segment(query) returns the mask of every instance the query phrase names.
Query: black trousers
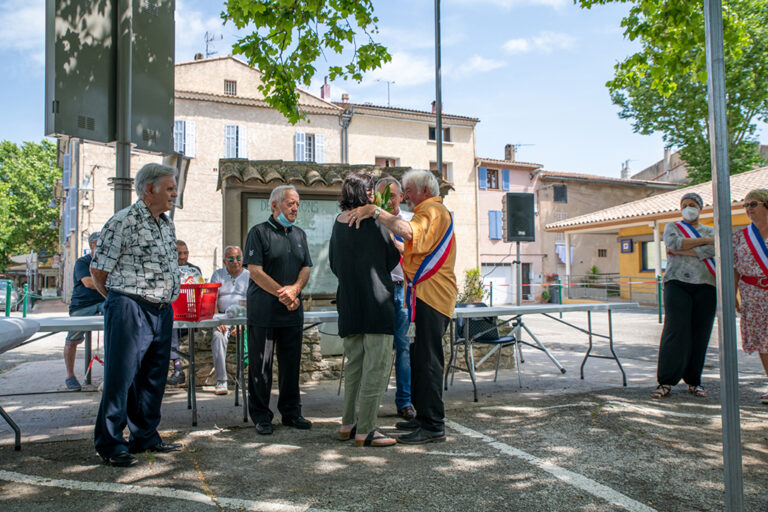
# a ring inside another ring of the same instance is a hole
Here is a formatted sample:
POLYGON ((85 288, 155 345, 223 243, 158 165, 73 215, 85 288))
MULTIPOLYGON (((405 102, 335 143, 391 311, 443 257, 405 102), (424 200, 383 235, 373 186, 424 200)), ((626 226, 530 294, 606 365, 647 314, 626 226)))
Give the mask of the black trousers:
POLYGON ((171 307, 160 309, 144 306, 126 296, 110 292, 105 302, 105 359, 103 389, 95 426, 95 449, 103 457, 112 457, 121 452, 129 451, 140 452, 161 442, 157 429, 161 418, 161 405, 167 378, 173 320, 173 311, 171 307), (130 438, 127 442, 122 435, 126 424, 130 431, 130 438))
POLYGON ((716 312, 716 290, 714 286, 703 284, 690 284, 675 280, 664 283, 664 299, 665 319, 660 344, 657 374, 658 384, 676 385, 681 379, 689 385, 697 386, 701 384, 701 376, 716 312))
POLYGON ((436 431, 443 431, 445 411, 442 396, 442 383, 444 368, 444 359, 442 339, 450 319, 417 298, 415 306, 415 337, 414 342, 411 346, 410 358, 411 368, 411 396, 413 405, 417 413, 416 420, 424 430, 436 431))
POLYGON ((273 354, 277 352, 278 370, 278 385, 279 393, 277 408, 283 419, 292 419, 301 415, 301 402, 299 386, 299 380, 303 333, 303 325, 267 328, 248 325, 248 344, 249 374, 248 387, 249 413, 254 424, 272 421, 274 414, 269 407, 272 384, 273 354))

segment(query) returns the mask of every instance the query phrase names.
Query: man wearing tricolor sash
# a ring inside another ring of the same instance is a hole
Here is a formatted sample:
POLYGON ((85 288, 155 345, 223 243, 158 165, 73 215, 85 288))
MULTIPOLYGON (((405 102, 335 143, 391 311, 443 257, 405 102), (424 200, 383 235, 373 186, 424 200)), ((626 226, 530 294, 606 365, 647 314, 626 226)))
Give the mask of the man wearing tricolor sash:
POLYGON ((701 377, 716 310, 715 268, 714 255, 714 228, 700 223, 699 218, 703 205, 702 197, 692 191, 682 196, 680 205, 682 220, 668 223, 665 228, 663 238, 668 254, 667 267, 664 273, 664 301, 665 319, 660 344, 657 371, 658 387, 650 394, 654 398, 662 398, 669 395, 672 388, 682 379, 688 386, 689 393, 696 397, 707 397, 701 382, 701 377))
POLYGON ((424 170, 411 170, 402 177, 405 198, 415 215, 408 223, 374 205, 365 205, 352 212, 353 222, 358 223, 371 216, 405 241, 402 265, 408 285, 406 291, 406 301, 411 321, 415 323, 415 338, 411 348, 412 400, 417 415, 415 419, 397 423, 398 429, 412 431, 399 437, 398 442, 406 444, 420 444, 445 440, 444 421, 444 406, 442 396, 442 379, 444 368, 442 338, 453 314, 458 290, 454 270, 456 254, 456 245, 451 214, 442 203, 437 180, 433 174, 424 170))
MULTIPOLYGON (((734 261, 734 274, 738 295, 736 307, 741 314, 740 324, 743 350, 748 354, 758 352, 764 369, 768 375, 768 243, 768 189, 755 189, 748 193, 744 201, 744 207, 751 224, 744 228, 736 230, 733 239, 734 261)), ((768 392, 761 396, 761 402, 768 405, 768 392)))

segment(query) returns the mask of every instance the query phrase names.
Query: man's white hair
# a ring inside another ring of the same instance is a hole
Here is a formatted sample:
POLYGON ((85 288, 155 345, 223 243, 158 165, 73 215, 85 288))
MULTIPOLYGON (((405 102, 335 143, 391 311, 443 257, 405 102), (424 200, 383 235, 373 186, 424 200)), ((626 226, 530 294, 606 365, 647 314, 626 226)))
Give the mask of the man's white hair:
POLYGON ((409 183, 412 184, 420 190, 424 187, 428 188, 431 194, 431 197, 439 196, 439 185, 437 180, 433 173, 427 170, 414 169, 406 172, 403 177, 403 187, 407 187, 409 183))
POLYGON ((232 249, 237 249, 242 255, 242 250, 239 246, 235 245, 229 245, 225 247, 223 253, 225 258, 227 252, 232 249))
POLYGON ((399 181, 393 177, 389 176, 380 179, 376 184, 377 190, 381 186, 386 187, 387 184, 393 184, 397 186, 398 192, 402 193, 403 189, 399 181))
POLYGON ((166 176, 176 176, 176 169, 171 167, 156 163, 150 163, 143 166, 138 172, 135 179, 135 190, 138 197, 143 199, 146 194, 147 185, 152 185, 154 193, 158 192, 157 187, 157 183, 166 176))
POLYGON ((287 190, 292 190, 298 194, 296 188, 292 185, 283 185, 274 188, 271 193, 269 198, 269 202, 270 206, 275 202, 279 204, 283 201, 285 194, 287 190))

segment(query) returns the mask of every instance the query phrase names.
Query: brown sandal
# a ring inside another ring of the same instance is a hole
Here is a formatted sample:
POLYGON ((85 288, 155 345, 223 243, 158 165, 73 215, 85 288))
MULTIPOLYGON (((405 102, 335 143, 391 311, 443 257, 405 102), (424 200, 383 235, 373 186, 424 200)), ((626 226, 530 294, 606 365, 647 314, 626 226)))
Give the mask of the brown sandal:
POLYGON ((705 389, 700 385, 694 386, 689 384, 688 389, 689 393, 693 394, 696 397, 705 398, 707 397, 707 393, 705 389))
POLYGON ((339 430, 338 433, 338 440, 341 441, 346 441, 352 438, 356 435, 356 425, 353 425, 352 429, 351 430, 346 432, 339 430))
POLYGON ((651 395, 652 398, 659 399, 670 395, 671 391, 671 385, 658 385, 655 391, 652 392, 651 395))
POLYGON ((397 443, 396 439, 386 436, 382 434, 375 430, 372 430, 367 436, 364 440, 355 439, 354 444, 359 447, 383 447, 392 446, 397 443))

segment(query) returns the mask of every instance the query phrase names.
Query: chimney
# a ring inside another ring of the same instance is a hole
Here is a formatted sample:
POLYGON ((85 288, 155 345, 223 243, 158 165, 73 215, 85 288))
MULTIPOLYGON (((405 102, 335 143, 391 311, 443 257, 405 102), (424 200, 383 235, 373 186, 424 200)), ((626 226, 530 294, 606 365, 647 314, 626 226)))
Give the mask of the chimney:
POLYGON ((203 54, 199 52, 194 55, 194 59, 195 61, 204 59, 203 58, 203 54))
POLYGON ((324 80, 324 84, 321 87, 321 98, 325 100, 330 101, 330 84, 328 84, 328 76, 325 76, 324 80))
POLYGON ((341 98, 341 102, 344 104, 348 104, 349 102, 349 94, 347 93, 342 93, 341 98))
POLYGON ((663 167, 663 172, 665 173, 669 173, 671 166, 671 149, 669 148, 665 148, 664 150, 663 167))
POLYGON ((515 161, 516 151, 516 146, 512 144, 506 144, 504 150, 504 158, 505 160, 514 162, 515 161))
POLYGON ((626 160, 626 161, 622 163, 621 174, 621 178, 623 179, 627 179, 630 177, 629 160, 626 160))
POLYGON ((431 109, 432 113, 436 113, 436 101, 432 101, 431 106, 432 107, 431 109))

